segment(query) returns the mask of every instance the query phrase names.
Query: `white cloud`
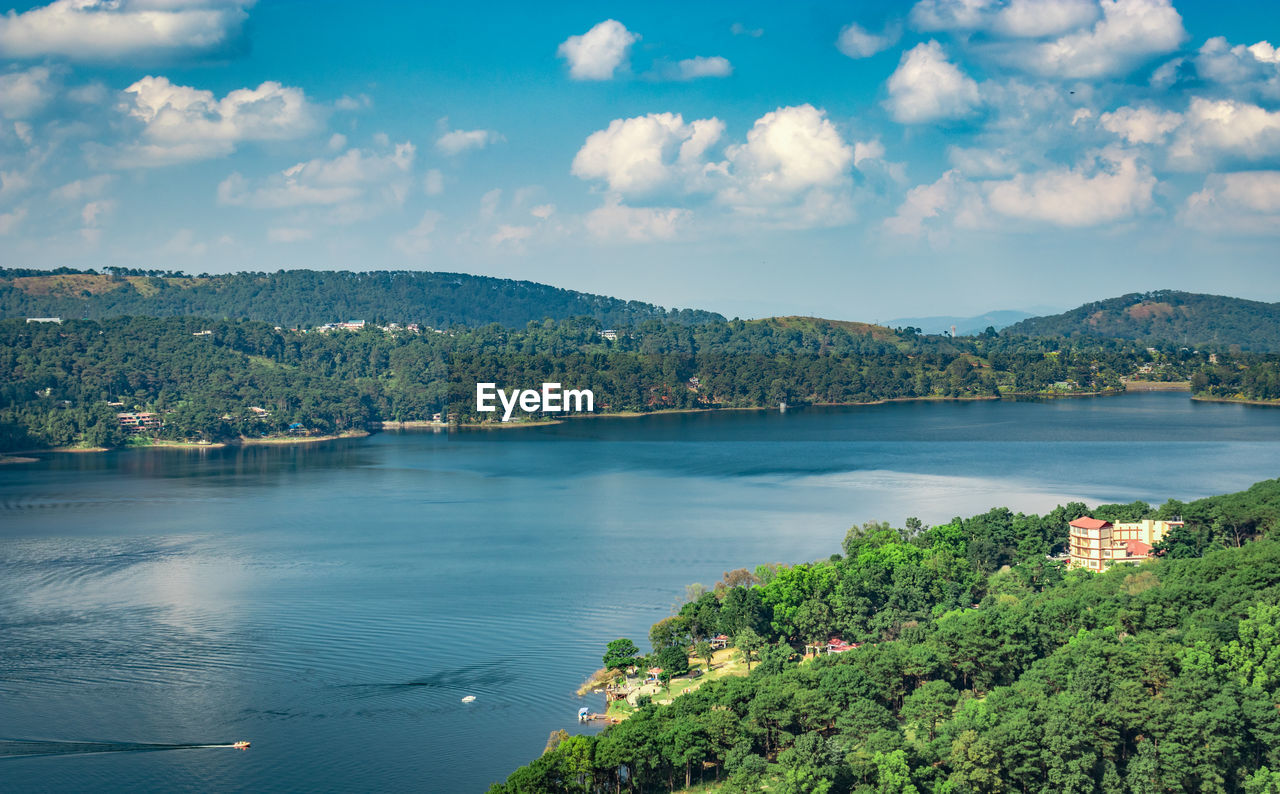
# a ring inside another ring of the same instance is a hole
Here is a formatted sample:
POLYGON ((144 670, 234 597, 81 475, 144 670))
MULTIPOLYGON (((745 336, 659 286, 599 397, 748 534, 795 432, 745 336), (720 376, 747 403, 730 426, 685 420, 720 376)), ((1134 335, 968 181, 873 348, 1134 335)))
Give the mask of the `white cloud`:
POLYGON ((519 249, 525 241, 529 239, 534 232, 533 226, 502 224, 489 239, 490 246, 499 247, 505 245, 519 249))
POLYGON ((37 66, 24 70, 12 71, 0 75, 0 116, 9 119, 20 119, 29 118, 47 105, 54 93, 53 76, 51 70, 44 66, 37 66))
POLYGON ((83 224, 87 227, 92 227, 100 225, 101 221, 114 210, 116 202, 112 200, 97 200, 88 202, 84 205, 81 211, 81 219, 83 224))
POLYGON ((225 45, 239 33, 253 0, 56 0, 50 4, 19 13, 12 11, 0 18, 0 57, 16 58, 64 57, 77 60, 101 60, 143 55, 171 54, 215 50, 225 45))
POLYGON ((1053 170, 1031 175, 1021 174, 1010 180, 989 184, 987 192, 988 203, 994 211, 1009 217, 1045 222, 1063 227, 1085 227, 1108 223, 1134 216, 1152 208, 1156 178, 1131 154, 1105 152, 1082 168, 1053 170))
POLYGON ((549 218, 555 213, 556 208, 554 204, 535 205, 530 211, 531 215, 541 220, 545 220, 549 218))
POLYGON ((709 147, 718 141, 724 129, 724 123, 715 118, 696 120, 686 124, 680 114, 660 113, 626 119, 616 119, 605 129, 591 134, 573 160, 570 173, 584 179, 597 179, 606 182, 610 191, 630 194, 647 193, 676 186, 682 181, 696 180, 705 167, 704 157, 709 147))
POLYGON ((495 188, 482 195, 480 201, 480 215, 483 219, 490 220, 494 218, 498 211, 503 191, 501 188, 495 188))
POLYGON ((994 32, 1011 37, 1034 38, 1063 34, 1094 22, 1100 14, 1099 4, 1093 0, 1012 0, 993 15, 990 26, 994 32))
POLYGON ((1280 157, 1280 111, 1272 112, 1257 105, 1232 99, 1214 100, 1197 97, 1192 99, 1184 116, 1185 122, 1176 132, 1169 151, 1171 166, 1193 170, 1206 167, 1224 160, 1235 160, 1253 162, 1280 157))
POLYGON ((491 144, 506 140, 496 131, 482 129, 472 130, 446 130, 437 139, 435 145, 440 152, 448 156, 455 156, 467 151, 482 149, 491 144))
POLYGON ((326 147, 331 151, 340 151, 346 147, 347 139, 345 135, 338 133, 334 133, 330 138, 326 147))
POLYGON ((687 209, 667 207, 648 207, 640 208, 623 205, 620 196, 611 193, 607 198, 605 205, 590 212, 584 220, 589 231, 598 238, 611 241, 646 242, 656 240, 668 240, 676 237, 681 228, 691 218, 691 212, 687 209))
POLYGON ((1213 37, 1202 46, 1194 60, 1196 72, 1200 78, 1229 87, 1245 95, 1256 94, 1268 99, 1280 99, 1280 51, 1264 39, 1250 46, 1240 45, 1231 46, 1224 37, 1213 37))
POLYGON ((898 42, 900 31, 895 28, 887 30, 881 34, 875 34, 871 33, 856 23, 850 23, 841 30, 836 45, 840 52, 851 58, 857 59, 869 57, 889 48, 898 42))
POLYGON ((157 166, 230 154, 240 142, 293 139, 309 134, 318 127, 316 112, 300 89, 268 81, 255 88, 235 89, 220 100, 210 91, 172 84, 167 78, 147 76, 125 89, 122 110, 132 119, 142 125, 139 141, 118 154, 117 160, 124 165, 157 166))
POLYGON ((311 230, 303 228, 293 227, 273 227, 268 229, 267 236, 269 242, 286 244, 309 240, 313 236, 311 230))
POLYGON ((0 236, 7 235, 11 233, 21 224, 27 213, 26 207, 20 207, 7 213, 0 213, 0 236))
POLYGON ((1254 171, 1209 175, 1202 190, 1188 197, 1179 216, 1186 225, 1208 231, 1239 232, 1275 235, 1280 233, 1280 171, 1254 171))
MULTIPOLYGON (((600 219, 637 218, 633 225, 646 229, 646 237, 662 236, 652 229, 668 227, 683 215, 638 215, 620 199, 675 194, 712 193, 718 206, 778 225, 795 226, 828 225, 846 220, 852 215, 847 196, 852 183, 848 171, 856 153, 822 111, 810 105, 778 108, 755 121, 744 142, 726 147, 723 160, 717 162, 709 155, 723 134, 724 124, 715 118, 685 122, 680 114, 665 113, 612 121, 607 129, 591 134, 575 157, 570 171, 581 179, 600 180, 617 200, 603 209, 600 219)), ((864 157, 875 153, 876 141, 864 145, 864 157)))
POLYGON ((895 215, 885 221, 884 226, 891 233, 915 237, 932 232, 936 221, 949 220, 956 228, 998 230, 1008 229, 1008 219, 1073 228, 1103 225, 1127 219, 1148 211, 1154 206, 1153 195, 1157 182, 1148 168, 1140 163, 1133 154, 1118 150, 1104 150, 1093 155, 1077 168, 1060 168, 1020 174, 1008 179, 969 181, 957 170, 950 170, 934 183, 911 189, 895 215))
POLYGON ((31 187, 32 183, 31 174, 31 168, 25 173, 14 170, 6 171, 0 171, 0 199, 8 200, 31 187))
POLYGON ((1073 79, 1084 79, 1123 75, 1153 56, 1175 51, 1187 37, 1181 18, 1169 0, 1100 0, 1103 17, 1090 28, 1073 32, 1051 41, 1018 47, 1010 51, 1009 59, 1020 67, 1041 75, 1073 79))
POLYGON ((442 172, 438 169, 431 169, 424 174, 423 185, 424 192, 429 196, 438 196, 444 192, 444 178, 442 172))
POLYGON ((319 158, 297 164, 255 185, 238 173, 233 173, 219 184, 217 192, 219 204, 264 209, 279 209, 312 206, 336 206, 359 201, 365 205, 372 191, 379 206, 394 206, 402 203, 406 190, 407 178, 415 158, 415 147, 409 142, 397 144, 391 152, 380 153, 354 148, 332 159, 319 158))
POLYGON ((1160 142, 1183 122, 1181 114, 1152 107, 1134 107, 1124 106, 1112 112, 1102 114, 1099 119, 1103 128, 1122 137, 1132 144, 1152 144, 1160 142))
MULTIPOLYGON (((854 149, 847 144, 823 111, 806 104, 798 106, 779 108, 759 118, 748 133, 746 143, 729 147, 726 152, 730 167, 730 182, 719 194, 718 201, 741 210, 752 207, 773 206, 793 202, 810 191, 842 189, 848 181, 848 170, 855 157, 854 149)), ((827 202, 816 198, 811 206, 815 209, 827 202)))
POLYGON ((891 233, 906 236, 919 236, 926 231, 925 222, 939 217, 953 208, 963 180, 955 170, 944 173, 935 183, 915 187, 908 191, 903 202, 899 207, 895 215, 885 220, 883 226, 891 233))
POLYGON ((432 210, 426 210, 417 225, 395 238, 395 245, 399 250, 408 255, 419 255, 428 252, 432 245, 432 238, 439 223, 443 216, 439 212, 432 210))
POLYGON ((722 56, 696 57, 679 61, 676 68, 677 79, 684 80, 689 80, 707 77, 727 77, 731 75, 733 70, 730 62, 722 56))
POLYGON ((854 167, 859 167, 862 162, 870 160, 878 160, 883 159, 885 152, 885 148, 879 139, 877 139, 867 142, 856 142, 854 146, 853 160, 852 160, 854 167))
POLYGON ((374 101, 367 95, 362 93, 355 96, 344 95, 337 100, 334 105, 337 110, 346 111, 356 111, 371 108, 374 101))
POLYGON ((76 202, 101 195, 115 178, 109 174, 101 174, 64 184, 52 191, 53 198, 63 201, 76 202))
POLYGON ((985 25, 988 12, 995 6, 995 0, 920 0, 911 10, 909 18, 911 23, 916 29, 924 31, 942 31, 975 30, 985 25))
POLYGON ((992 148, 951 146, 948 150, 948 158, 956 172, 968 178, 986 178, 1011 176, 1018 171, 1018 159, 1005 147, 992 148))
POLYGON ((764 32, 762 28, 749 28, 740 22, 736 22, 731 25, 730 30, 733 35, 738 36, 745 36, 757 38, 761 37, 764 32))
POLYGON ((960 118, 972 112, 980 100, 977 83, 948 60, 940 44, 935 41, 920 44, 903 54, 898 67, 887 83, 889 96, 886 105, 894 119, 902 123, 921 123, 960 118))
POLYGON ((559 46, 558 55, 567 61, 571 78, 578 80, 610 80, 628 58, 631 45, 640 37, 627 30, 623 23, 610 19, 597 24, 584 34, 570 37, 559 46))

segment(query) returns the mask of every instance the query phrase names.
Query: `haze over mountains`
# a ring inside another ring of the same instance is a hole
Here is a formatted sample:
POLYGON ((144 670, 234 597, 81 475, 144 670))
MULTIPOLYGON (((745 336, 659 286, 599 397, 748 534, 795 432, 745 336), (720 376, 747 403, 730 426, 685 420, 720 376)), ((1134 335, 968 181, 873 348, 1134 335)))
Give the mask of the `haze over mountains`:
POLYGON ((989 327, 993 327, 998 331, 1021 320, 1036 316, 1033 312, 1018 310, 997 310, 974 316, 959 316, 945 315, 897 318, 885 321, 884 325, 891 327, 918 327, 924 334, 939 334, 950 333, 953 326, 957 336, 974 335, 982 332, 989 327))
MULTIPOLYGON (((161 271, 117 270, 104 274, 65 268, 54 271, 0 269, 0 317, 49 316, 97 319, 121 315, 180 316, 257 320, 292 327, 315 326, 338 320, 416 323, 437 327, 499 325, 516 328, 549 318, 590 317, 605 327, 631 327, 651 319, 690 325, 724 321, 722 314, 694 309, 668 309, 652 304, 574 291, 532 282, 450 273, 411 271, 289 271, 192 276, 161 271)), ((917 327, 927 334, 949 333, 952 325, 959 336, 980 334, 988 327, 1020 336, 1117 338, 1132 341, 1262 351, 1280 351, 1280 305, 1232 297, 1162 290, 1100 300, 1057 314, 1038 316, 1015 310, 994 311, 974 317, 939 316, 895 319, 882 324, 888 327, 917 327)))

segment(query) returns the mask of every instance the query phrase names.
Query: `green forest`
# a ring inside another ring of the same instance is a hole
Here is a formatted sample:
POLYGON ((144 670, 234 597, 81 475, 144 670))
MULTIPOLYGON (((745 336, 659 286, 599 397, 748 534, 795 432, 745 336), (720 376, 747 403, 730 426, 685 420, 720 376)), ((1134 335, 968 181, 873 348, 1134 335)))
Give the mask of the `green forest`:
POLYGON ((410 271, 329 271, 301 270, 190 276, 173 271, 108 268, 101 273, 63 268, 55 270, 0 269, 0 318, 35 316, 92 319, 139 315, 162 317, 185 316, 255 320, 301 329, 345 320, 414 323, 440 328, 497 324, 518 328, 545 318, 591 317, 606 327, 638 324, 652 318, 683 324, 723 320, 719 314, 696 310, 667 310, 654 305, 561 289, 537 283, 453 273, 410 271))
POLYGON ((1205 347, 1217 350, 1235 348, 1260 352, 1280 352, 1280 305, 1231 297, 1162 290, 1144 293, 1135 293, 1087 304, 1062 314, 1025 319, 1006 328, 1006 333, 1030 336, 1086 336, 1124 339, 1147 344, 1170 344, 1205 347))
POLYGON ((631 717, 595 736, 570 736, 490 790, 492 794, 547 792, 665 792, 702 784, 727 792, 898 794, 992 792, 1230 792, 1272 794, 1280 790, 1280 482, 1269 480, 1238 493, 1185 503, 1060 506, 1046 516, 1015 514, 1004 508, 931 528, 909 518, 902 529, 872 522, 849 531, 839 552, 820 562, 731 572, 710 591, 690 587, 691 600, 649 632, 656 659, 718 633, 727 633, 753 666, 748 675, 714 680, 666 705, 644 704, 631 717), (1111 520, 1182 517, 1187 523, 1156 547, 1160 557, 1138 566, 1120 564, 1101 574, 1069 569, 1045 556, 1063 547, 1069 520, 1086 513, 1111 520), (835 636, 864 643, 856 650, 799 661, 802 647, 835 636))
MULTIPOLYGON (((549 381, 594 391, 596 412, 873 402, 901 398, 994 398, 999 396, 1117 392, 1123 376, 1145 366, 1156 378, 1183 379, 1208 366, 1206 354, 1172 347, 1153 349, 1116 341, 1035 339, 993 333, 964 338, 930 337, 868 325, 799 318, 685 324, 655 319, 619 329, 616 340, 602 337, 602 323, 589 317, 531 323, 518 331, 496 324, 438 332, 379 329, 302 333, 256 321, 136 317, 47 323, 0 320, 0 450, 74 446, 117 447, 130 441, 115 419, 118 411, 148 411, 163 417, 160 439, 214 441, 296 432, 329 433, 379 427, 382 421, 428 420, 436 413, 453 414, 460 422, 476 421, 474 383, 484 381, 525 388, 549 381)), ((1224 354, 1218 369, 1243 366, 1257 356, 1224 354)), ((1251 364, 1275 371, 1275 361, 1251 364)))

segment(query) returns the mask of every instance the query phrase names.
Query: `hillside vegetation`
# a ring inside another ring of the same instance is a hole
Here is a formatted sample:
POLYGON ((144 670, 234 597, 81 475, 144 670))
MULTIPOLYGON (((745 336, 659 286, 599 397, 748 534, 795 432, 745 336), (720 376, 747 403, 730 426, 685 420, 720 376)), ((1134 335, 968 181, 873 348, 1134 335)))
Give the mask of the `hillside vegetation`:
POLYGON ((1225 350, 1237 345, 1240 350, 1280 352, 1280 305, 1230 297, 1163 290, 1144 293, 1135 293, 1091 303, 1061 314, 1026 319, 1009 326, 1003 333, 1037 337, 1052 336, 1070 337, 1081 336, 1118 338, 1148 344, 1162 343, 1225 350))
POLYGON ((406 271, 375 271, 363 272, 299 270, 190 277, 179 273, 114 269, 104 274, 63 268, 56 271, 0 269, 0 318, 39 316, 99 319, 125 315, 188 316, 255 320, 288 327, 312 327, 336 321, 358 320, 423 324, 442 329, 460 325, 473 327, 494 323, 513 328, 549 318, 590 317, 607 327, 634 325, 653 318, 679 323, 698 323, 725 319, 718 314, 696 310, 669 310, 650 304, 561 289, 537 283, 453 273, 406 271))
POLYGON ((1188 792, 1272 794, 1280 789, 1280 593, 1280 481, 1270 479, 1240 493, 1154 508, 1143 503, 1098 506, 1087 512, 1114 520, 1182 516, 1187 522, 1158 548, 1165 556, 1141 565, 1117 565, 1103 574, 1066 569, 1044 555, 1063 546, 1068 521, 1087 511, 1085 504, 1067 504, 1044 516, 1016 514, 1004 509, 930 528, 910 518, 903 529, 872 523, 849 531, 841 553, 821 562, 729 572, 711 593, 691 588, 691 601, 649 633, 657 658, 722 631, 754 665, 748 676, 714 680, 666 705, 647 705, 600 735, 568 737, 491 789, 491 794, 665 792, 716 780, 726 792, 909 794, 1188 792), (804 645, 823 644, 836 632, 861 648, 801 661, 804 645))

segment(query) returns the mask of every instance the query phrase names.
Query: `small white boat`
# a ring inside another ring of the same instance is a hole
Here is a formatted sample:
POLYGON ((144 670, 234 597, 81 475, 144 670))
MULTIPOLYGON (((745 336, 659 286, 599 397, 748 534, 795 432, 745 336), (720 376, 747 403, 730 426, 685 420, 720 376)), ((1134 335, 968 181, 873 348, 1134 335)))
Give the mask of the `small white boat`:
POLYGON ((472 695, 467 695, 462 698, 460 702, 466 703, 470 703, 476 700, 476 696, 472 695))

